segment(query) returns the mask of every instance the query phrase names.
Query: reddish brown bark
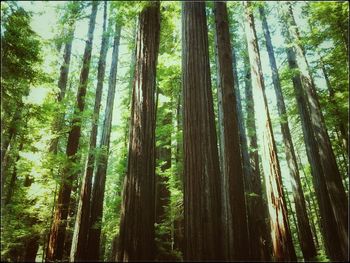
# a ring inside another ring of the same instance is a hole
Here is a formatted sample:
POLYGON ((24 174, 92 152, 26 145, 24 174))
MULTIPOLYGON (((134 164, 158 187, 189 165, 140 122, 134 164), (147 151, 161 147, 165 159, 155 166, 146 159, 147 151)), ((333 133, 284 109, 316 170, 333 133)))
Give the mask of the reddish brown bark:
POLYGON ((286 203, 284 197, 280 167, 271 122, 266 95, 264 89, 265 89, 261 66, 260 56, 255 28, 254 19, 251 9, 250 2, 244 2, 245 8, 245 27, 248 46, 248 51, 251 69, 252 82, 255 106, 255 111, 260 122, 263 123, 261 136, 263 147, 262 164, 263 162, 267 196, 270 218, 272 243, 273 245, 273 256, 276 261, 296 261, 296 256, 289 227, 286 203))
POLYGON ((269 230, 267 205, 263 197, 263 191, 261 174, 259 164, 259 157, 257 141, 257 136, 255 120, 254 104, 251 81, 251 77, 249 61, 249 57, 244 57, 245 77, 245 88, 246 108, 247 116, 246 121, 247 131, 247 135, 249 139, 249 157, 250 173, 245 178, 245 184, 248 213, 248 222, 251 260, 261 261, 265 260, 267 261, 271 259, 270 253, 271 240, 269 230))
POLYGON ((232 236, 228 237, 224 242, 228 250, 224 252, 230 260, 247 260, 250 251, 245 248, 249 247, 248 240, 247 220, 243 177, 244 177, 241 154, 238 120, 238 116, 234 86, 233 70, 232 65, 232 58, 229 29, 226 3, 222 2, 215 2, 214 7, 216 31, 218 76, 219 82, 218 88, 219 106, 221 111, 222 125, 221 139, 222 161, 222 171, 224 178, 227 183, 228 188, 221 191, 228 191, 229 210, 228 213, 231 213, 229 223, 232 228, 232 236), (228 247, 229 243, 233 244, 233 247, 228 247), (229 256, 229 251, 234 252, 229 256), (232 243, 228 241, 232 238, 232 243))
POLYGON ((290 171, 293 197, 296 211, 296 216, 298 224, 297 228, 299 240, 304 259, 307 261, 313 260, 317 253, 314 242, 313 243, 312 233, 306 208, 305 200, 301 183, 298 166, 293 144, 288 122, 288 118, 281 87, 279 76, 269 29, 264 8, 260 6, 259 10, 262 21, 262 25, 266 42, 266 46, 269 58, 270 65, 272 73, 272 79, 277 101, 277 106, 280 122, 286 156, 287 163, 290 171))
POLYGON ((184 260, 221 260, 225 258, 222 247, 221 220, 220 173, 213 105, 213 99, 211 90, 208 43, 208 33, 205 10, 205 2, 182 2, 182 36, 183 50, 182 60, 183 82, 183 103, 184 165, 184 209, 185 246, 184 260))
POLYGON ((160 2, 150 2, 142 11, 139 17, 139 27, 137 35, 136 54, 136 66, 132 99, 131 124, 129 151, 127 174, 124 181, 123 198, 121 213, 119 244, 117 259, 119 261, 146 260, 154 260, 154 234, 155 212, 155 99, 156 64, 159 47, 160 23, 160 2))

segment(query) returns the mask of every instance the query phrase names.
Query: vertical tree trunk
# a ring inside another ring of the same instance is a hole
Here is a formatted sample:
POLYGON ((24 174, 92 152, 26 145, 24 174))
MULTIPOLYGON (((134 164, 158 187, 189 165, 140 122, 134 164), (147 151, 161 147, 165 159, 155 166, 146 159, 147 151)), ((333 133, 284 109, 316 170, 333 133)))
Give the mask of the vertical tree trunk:
MULTIPOLYGON (((295 73, 292 79, 296 97, 297 105, 301 120, 303 133, 307 155, 310 164, 314 187, 320 211, 320 218, 321 227, 327 253, 331 260, 341 260, 341 253, 339 250, 340 246, 336 223, 333 213, 323 172, 321 161, 318 150, 317 144, 312 125, 310 116, 305 99, 303 95, 303 88, 294 50, 290 46, 287 49, 287 56, 290 69, 294 71, 295 73)), ((286 29, 284 33, 285 33, 288 44, 290 43, 290 37, 288 32, 286 29)))
POLYGON ((182 40, 183 102, 184 159, 184 204, 185 236, 185 260, 221 260, 225 259, 222 247, 221 220, 220 173, 213 105, 213 100, 211 90, 208 43, 208 34, 205 10, 205 2, 182 2, 182 40))
POLYGON ((262 181, 259 164, 259 157, 257 139, 257 131, 255 121, 254 103, 252 89, 250 66, 248 56, 244 57, 245 83, 245 93, 247 118, 246 119, 247 133, 249 140, 249 149, 250 167, 251 173, 245 177, 245 182, 248 212, 248 222, 249 236, 251 256, 251 260, 258 261, 271 260, 271 240, 268 221, 269 219, 267 205, 263 197, 262 181))
MULTIPOLYGON (((233 250, 233 256, 227 258, 231 260, 246 260, 249 256, 249 249, 247 252, 248 242, 248 235, 246 209, 244 190, 243 172, 239 131, 237 104, 234 86, 234 82, 232 62, 232 58, 228 20, 226 2, 215 2, 214 6, 217 46, 217 59, 219 86, 218 84, 219 93, 218 91, 222 116, 223 129, 221 139, 222 161, 222 172, 228 185, 229 199, 229 204, 232 222, 233 246, 228 249, 233 250)), ((224 240, 225 244, 229 244, 230 236, 228 240, 224 240)))
POLYGON ((159 47, 160 23, 160 2, 152 2, 143 9, 139 17, 139 27, 137 36, 136 53, 136 67, 132 99, 131 126, 127 175, 126 175, 123 192, 123 202, 121 212, 119 247, 117 261, 147 260, 154 260, 154 233, 155 211, 155 103, 156 65, 159 47))
POLYGON ((120 25, 116 24, 114 35, 111 70, 110 69, 109 83, 106 107, 104 116, 104 120, 101 138, 100 147, 102 151, 97 162, 97 170, 95 175, 91 198, 90 217, 88 237, 87 252, 85 252, 88 260, 99 260, 100 242, 101 229, 103 210, 103 204, 106 178, 108 163, 110 140, 115 94, 118 61, 120 37, 121 29, 120 25))
POLYGON ((296 256, 289 227, 286 205, 282 185, 281 173, 276 148, 267 101, 261 67, 260 56, 257 41, 254 20, 251 9, 250 2, 244 2, 246 15, 245 26, 251 70, 253 90, 254 94, 255 110, 259 121, 263 124, 262 129, 263 155, 262 154, 266 187, 270 217, 271 227, 271 232, 273 247, 273 254, 276 261, 296 261, 296 256))
POLYGON ((340 241, 340 249, 343 254, 343 259, 347 259, 349 242, 348 237, 348 202, 347 198, 340 174, 332 148, 325 124, 324 118, 322 114, 316 92, 316 88, 310 72, 309 66, 305 56, 305 51, 303 47, 300 43, 299 33, 295 22, 291 5, 288 5, 288 13, 287 18, 290 34, 297 42, 297 43, 293 45, 295 49, 296 58, 301 74, 301 79, 303 86, 303 95, 310 111, 311 121, 318 148, 321 164, 323 168, 324 175, 330 199, 331 205, 337 225, 340 241))
POLYGON ((72 246, 70 253, 70 258, 71 262, 83 260, 86 254, 90 216, 90 204, 92 180, 95 162, 95 154, 97 137, 99 116, 105 73, 106 59, 109 41, 110 21, 106 32, 107 8, 107 3, 105 0, 104 5, 103 25, 101 46, 98 66, 97 79, 97 85, 96 89, 94 110, 92 118, 92 128, 90 134, 90 139, 88 156, 82 183, 77 213, 76 215, 72 246))
POLYGON ((26 247, 25 249, 23 261, 26 262, 35 262, 35 261, 39 247, 39 244, 40 236, 36 234, 31 237, 30 237, 26 243, 26 247))
POLYGON ((269 61, 272 73, 272 79, 277 101, 277 107, 280 120, 281 129, 287 162, 290 171, 293 196, 295 206, 298 225, 298 235, 304 259, 308 261, 312 260, 316 255, 316 249, 313 240, 305 203, 305 200, 299 173, 299 170, 293 144, 288 122, 288 118, 281 87, 279 76, 269 29, 265 13, 264 8, 260 6, 259 10, 262 21, 262 25, 266 42, 266 46, 269 58, 269 61))
POLYGON ((233 46, 232 51, 232 64, 234 80, 234 86, 236 97, 237 116, 239 131, 241 148, 241 152, 243 163, 244 178, 250 176, 253 172, 251 168, 248 147, 247 135, 245 130, 244 119, 242 101, 240 94, 239 84, 238 77, 237 68, 237 64, 235 48, 233 46))
POLYGON ((67 155, 70 160, 64 168, 62 172, 62 181, 60 185, 55 212, 53 225, 52 225, 46 258, 46 261, 62 260, 65 236, 66 224, 72 187, 73 182, 76 180, 76 172, 72 172, 72 166, 77 160, 76 154, 78 150, 81 131, 81 117, 77 116, 84 111, 85 103, 85 97, 88 80, 90 65, 92 48, 93 36, 97 11, 98 2, 92 1, 92 12, 90 17, 88 35, 88 39, 86 43, 83 59, 83 64, 81 72, 79 86, 77 96, 77 106, 75 110, 75 117, 72 122, 72 127, 69 133, 66 152, 67 155))

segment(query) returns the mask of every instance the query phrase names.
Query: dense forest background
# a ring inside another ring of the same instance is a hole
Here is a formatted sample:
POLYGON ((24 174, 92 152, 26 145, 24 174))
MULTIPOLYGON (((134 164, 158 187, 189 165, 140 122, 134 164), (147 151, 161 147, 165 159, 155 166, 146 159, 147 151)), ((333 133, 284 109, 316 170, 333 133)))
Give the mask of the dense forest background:
POLYGON ((345 1, 323 2, 294 1, 288 2, 138 1, 1 1, 1 261, 49 262, 60 261, 127 261, 140 260, 163 261, 209 260, 246 261, 347 261, 349 257, 348 218, 349 118, 349 3, 345 1))

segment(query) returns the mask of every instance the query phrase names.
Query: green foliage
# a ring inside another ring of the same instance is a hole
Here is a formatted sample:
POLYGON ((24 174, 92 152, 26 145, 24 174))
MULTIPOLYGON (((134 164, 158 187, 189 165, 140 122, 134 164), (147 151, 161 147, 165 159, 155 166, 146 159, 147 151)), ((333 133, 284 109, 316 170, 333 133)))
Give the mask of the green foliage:
POLYGON ((2 131, 6 131, 3 135, 7 136, 14 116, 16 111, 23 107, 22 100, 23 96, 28 96, 31 85, 39 84, 43 80, 43 76, 42 72, 39 68, 42 58, 40 53, 41 47, 41 43, 39 38, 35 32, 30 27, 31 14, 25 11, 23 8, 19 7, 12 2, 7 2, 1 5, 2 21, 1 50, 1 61, 2 65, 1 84, 1 100, 2 104, 1 111, 2 131))

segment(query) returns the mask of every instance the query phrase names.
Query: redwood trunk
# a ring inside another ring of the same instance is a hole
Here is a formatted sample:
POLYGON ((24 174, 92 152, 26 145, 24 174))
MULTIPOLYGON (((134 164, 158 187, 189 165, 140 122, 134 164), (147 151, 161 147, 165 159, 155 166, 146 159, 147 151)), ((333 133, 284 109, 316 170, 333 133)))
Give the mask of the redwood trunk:
POLYGON ((131 124, 129 151, 127 174, 125 178, 123 193, 123 200, 121 214, 119 245, 117 260, 121 261, 144 260, 154 260, 154 251, 155 195, 155 97, 156 71, 156 65, 159 47, 160 25, 160 2, 150 2, 141 12, 139 19, 139 27, 137 35, 136 54, 136 65, 132 99, 131 124))
POLYGON ((26 262, 35 262, 35 261, 39 247, 39 243, 40 237, 39 235, 33 235, 35 236, 31 236, 26 243, 26 246, 23 261, 26 262))
MULTIPOLYGON (((95 154, 97 137, 99 116, 105 73, 106 59, 109 41, 109 31, 106 32, 107 8, 107 3, 105 0, 104 7, 104 11, 102 37, 100 53, 97 76, 97 85, 96 89, 94 110, 92 118, 92 127, 90 135, 89 151, 80 193, 78 208, 76 217, 71 251, 70 252, 70 260, 73 262, 83 260, 86 254, 88 236, 90 213, 90 204, 92 180, 95 162, 95 154)), ((107 30, 111 30, 109 26, 107 30)))
POLYGON ((272 73, 272 79, 277 101, 277 105, 284 145, 287 163, 290 171, 293 197, 295 205, 298 226, 297 227, 299 240, 304 259, 308 261, 312 260, 317 254, 314 242, 313 243, 312 232, 310 226, 301 182, 299 172, 299 170, 293 144, 288 122, 288 118, 281 87, 279 76, 269 29, 265 13, 264 8, 260 6, 259 10, 262 21, 262 25, 266 42, 266 46, 269 58, 270 65, 272 73))
MULTIPOLYGON (((229 250, 224 253, 233 250, 233 255, 227 258, 231 260, 245 260, 249 257, 248 242, 248 235, 246 209, 243 177, 244 177, 241 154, 237 105, 234 83, 230 37, 226 2, 215 2, 214 6, 217 46, 217 60, 219 85, 218 86, 219 91, 218 94, 221 108, 222 128, 221 144, 222 156, 222 171, 224 178, 227 182, 229 198, 228 198, 230 218, 229 223, 232 224, 232 236, 223 241, 227 244, 231 244, 228 240, 232 238, 233 247, 229 247, 229 250)), ((226 192, 226 189, 221 190, 226 192)))
POLYGON ((249 140, 249 164, 251 173, 245 177, 246 196, 248 212, 248 223, 251 258, 251 260, 260 261, 267 261, 271 259, 271 251, 270 247, 271 243, 268 220, 268 211, 266 202, 263 198, 262 179, 259 164, 259 157, 257 141, 257 133, 255 121, 254 103, 252 89, 250 68, 249 61, 249 57, 244 57, 245 77, 245 90, 246 108, 247 116, 246 120, 247 132, 249 140))
POLYGON ((208 33, 205 10, 205 2, 182 2, 182 44, 183 102, 184 166, 184 210, 185 246, 184 260, 225 260, 224 252, 222 248, 221 203, 220 188, 220 173, 213 105, 213 99, 211 90, 208 43, 208 33))
POLYGON ((251 12, 250 2, 244 2, 245 6, 246 19, 245 24, 246 35, 248 44, 248 52, 250 61, 253 90, 255 106, 255 111, 260 122, 263 123, 262 130, 262 136, 263 150, 262 161, 264 168, 265 181, 267 194, 270 217, 272 242, 273 246, 273 256, 276 261, 296 261, 296 256, 289 227, 287 211, 282 185, 282 180, 279 162, 271 122, 266 95, 261 67, 261 64, 253 16, 251 12))
MULTIPOLYGON (((72 120, 72 127, 69 133, 66 152, 69 159, 68 163, 64 168, 61 175, 62 179, 59 190, 55 212, 53 225, 52 225, 46 258, 46 261, 50 261, 61 260, 63 256, 64 244, 67 221, 68 212, 73 182, 76 181, 77 173, 72 171, 73 164, 79 160, 76 155, 79 145, 79 141, 81 134, 81 118, 77 116, 72 120)), ((75 115, 81 114, 84 110, 85 104, 85 97, 90 66, 92 46, 98 2, 92 1, 92 12, 90 18, 89 24, 88 39, 86 43, 83 59, 83 66, 81 72, 76 104, 75 115)))
POLYGON ((97 163, 97 169, 94 180, 91 199, 90 216, 87 250, 86 252, 88 260, 93 260, 98 261, 100 256, 100 240, 102 224, 103 206, 104 195, 109 153, 110 140, 115 94, 117 70, 119 51, 119 47, 121 27, 117 24, 116 25, 114 35, 111 69, 109 79, 109 83, 106 107, 104 117, 105 115, 101 138, 100 147, 102 151, 97 163))
POLYGON ((325 124, 324 118, 321 111, 314 82, 310 72, 309 66, 305 56, 305 51, 303 47, 300 43, 299 33, 295 22, 291 5, 288 5, 288 14, 287 19, 291 36, 298 42, 294 45, 297 62, 302 74, 300 75, 303 87, 303 95, 310 111, 311 121, 315 137, 317 141, 318 150, 330 199, 331 205, 336 222, 337 227, 340 240, 340 249, 343 256, 343 260, 347 260, 349 243, 348 236, 348 201, 342 181, 341 177, 332 148, 325 124))
MULTIPOLYGON (((321 228, 325 244, 326 251, 331 260, 340 260, 341 256, 339 238, 336 226, 336 222, 333 213, 323 172, 323 170, 317 144, 312 125, 309 111, 307 105, 307 103, 303 95, 303 88, 300 73, 296 73, 293 77, 293 84, 295 92, 298 110, 300 115, 306 150, 311 169, 313 179, 314 189, 316 194, 319 207, 321 228)), ((286 49, 287 53, 289 66, 292 70, 298 70, 298 65, 296 59, 295 51, 290 47, 286 49)), ((286 37, 289 45, 290 38, 287 30, 285 31, 286 37)))

